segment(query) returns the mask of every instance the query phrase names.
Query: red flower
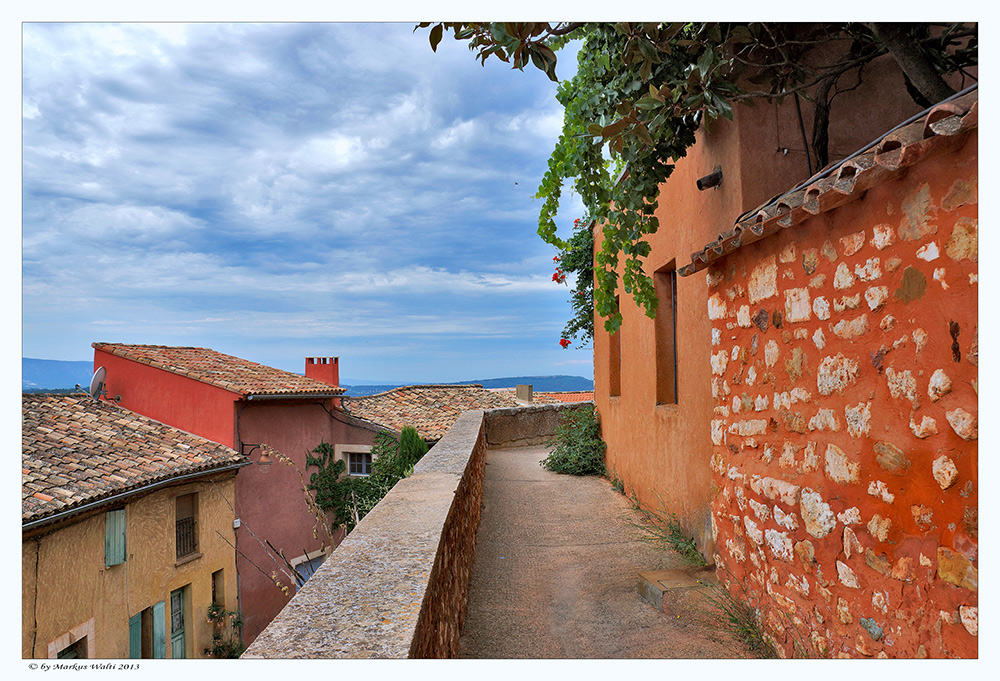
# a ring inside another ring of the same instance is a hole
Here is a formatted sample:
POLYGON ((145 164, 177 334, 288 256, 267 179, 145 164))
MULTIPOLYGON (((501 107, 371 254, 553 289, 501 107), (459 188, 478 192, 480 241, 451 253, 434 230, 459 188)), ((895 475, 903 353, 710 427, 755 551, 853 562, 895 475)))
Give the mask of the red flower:
POLYGON ((554 258, 553 256, 553 262, 557 262, 561 259, 560 258, 559 256, 555 256, 554 258))
POLYGON ((572 342, 567 339, 564 338, 559 341, 559 343, 564 349, 570 345, 571 343, 572 342))

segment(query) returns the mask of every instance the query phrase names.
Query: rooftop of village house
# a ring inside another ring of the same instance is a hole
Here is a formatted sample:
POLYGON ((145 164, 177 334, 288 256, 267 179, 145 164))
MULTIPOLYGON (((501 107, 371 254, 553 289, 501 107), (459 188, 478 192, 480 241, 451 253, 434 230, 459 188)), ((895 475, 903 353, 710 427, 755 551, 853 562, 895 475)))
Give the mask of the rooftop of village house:
POLYGON ((210 471, 243 463, 246 459, 230 448, 126 410, 110 402, 96 400, 87 395, 39 394, 22 394, 22 523, 31 522, 118 494, 136 490, 180 475, 210 471))
MULTIPOLYGON (((479 409, 492 409, 522 406, 512 391, 489 390, 478 384, 450 385, 442 384, 404 386, 373 395, 352 398, 345 405, 351 414, 392 428, 398 431, 407 426, 413 426, 423 440, 438 441, 464 411, 479 409)), ((534 393, 535 401, 542 403, 560 403, 558 399, 545 397, 543 393, 534 393)))
POLYGON ((313 397, 338 395, 343 393, 345 389, 294 373, 285 371, 205 348, 193 347, 175 347, 152 345, 134 345, 96 342, 91 345, 97 350, 154 367, 237 393, 243 396, 283 396, 300 395, 313 397))

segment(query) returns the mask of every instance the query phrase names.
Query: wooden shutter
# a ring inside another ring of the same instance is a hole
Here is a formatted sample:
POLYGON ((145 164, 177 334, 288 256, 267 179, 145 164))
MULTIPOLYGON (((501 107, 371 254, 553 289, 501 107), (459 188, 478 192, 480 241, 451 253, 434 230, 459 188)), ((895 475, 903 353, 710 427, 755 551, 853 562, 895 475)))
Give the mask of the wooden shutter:
POLYGON ((142 613, 140 612, 129 619, 129 659, 140 659, 141 655, 142 613))
POLYGON ((155 659, 164 659, 166 656, 166 613, 165 602, 162 601, 152 606, 152 624, 153 652, 152 657, 155 659))
POLYGON ((106 512, 105 560, 107 568, 125 562, 126 540, 125 508, 106 512))
POLYGON ((172 592, 170 597, 171 607, 171 658, 186 658, 185 643, 185 622, 184 599, 184 588, 172 592))

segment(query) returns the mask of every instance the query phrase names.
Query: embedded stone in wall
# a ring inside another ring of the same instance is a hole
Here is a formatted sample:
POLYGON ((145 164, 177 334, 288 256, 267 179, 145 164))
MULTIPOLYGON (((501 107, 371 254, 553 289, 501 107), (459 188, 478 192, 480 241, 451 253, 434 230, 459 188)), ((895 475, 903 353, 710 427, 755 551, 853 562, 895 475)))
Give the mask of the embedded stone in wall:
POLYGON ((784 292, 785 298, 785 312, 784 317, 787 322, 801 322, 810 320, 811 316, 810 299, 809 293, 807 288, 798 288, 794 289, 789 289, 784 292))
POLYGON ((825 470, 827 477, 836 482, 843 484, 854 484, 859 482, 860 476, 860 463, 855 461, 851 461, 843 450, 834 444, 829 443, 825 455, 825 470))
POLYGON ((846 525, 855 525, 860 524, 861 520, 860 511, 857 507, 851 507, 842 512, 837 515, 837 519, 842 523, 846 525))
POLYGON ((841 262, 838 266, 836 270, 833 282, 834 287, 839 290, 847 289, 855 284, 855 277, 845 263, 841 262))
POLYGON ((922 351, 926 345, 928 337, 927 333, 922 328, 917 328, 911 334, 916 346, 916 352, 918 353, 922 351))
POLYGON ((813 248, 803 251, 802 258, 802 263, 803 269, 806 275, 811 275, 817 269, 819 256, 818 249, 813 248))
POLYGON ((785 369, 789 376, 789 380, 793 382, 799 379, 803 374, 805 367, 805 357, 801 348, 797 347, 793 349, 791 358, 785 361, 785 369))
POLYGON ((871 411, 871 402, 866 402, 853 406, 845 406, 845 418, 849 435, 856 437, 866 436, 870 433, 871 411))
POLYGON ((799 486, 786 481, 770 477, 766 477, 759 480, 759 489, 755 490, 758 494, 762 494, 773 501, 779 499, 786 505, 793 506, 797 501, 800 490, 799 486))
POLYGON ((945 268, 936 268, 933 272, 933 279, 939 282, 943 290, 947 290, 950 288, 949 284, 945 281, 946 276, 946 272, 945 268))
POLYGON ((838 597, 837 610, 839 618, 842 624, 853 624, 853 618, 849 610, 849 603, 844 599, 838 597))
POLYGON ((953 486, 957 480, 958 472, 954 463, 947 455, 943 455, 932 461, 932 475, 943 491, 953 486))
POLYGON ((823 538, 836 527, 836 519, 829 505, 823 501, 822 496, 817 492, 809 488, 801 490, 800 501, 800 514, 804 522, 806 531, 811 535, 817 538, 823 538))
POLYGON ((849 235, 841 238, 840 242, 845 256, 850 256, 855 254, 863 247, 865 240, 865 233, 862 229, 862 231, 855 233, 849 235))
POLYGON ((957 408, 953 410, 946 412, 946 418, 956 434, 963 439, 967 441, 978 439, 978 426, 976 416, 961 408, 957 408))
POLYGON ((912 505, 910 510, 915 522, 923 528, 927 528, 932 524, 933 518, 933 510, 927 506, 921 505, 912 505))
POLYGON ((894 298, 905 304, 912 302, 921 298, 926 291, 927 284, 926 277, 921 271, 909 265, 904 271, 899 288, 894 293, 894 298))
POLYGON ((881 277, 880 259, 877 257, 867 259, 865 265, 855 265, 855 273, 860 280, 865 281, 872 281, 881 277))
POLYGON ((936 242, 932 241, 918 249, 916 255, 917 258, 925 261, 930 262, 938 258, 940 253, 936 242))
POLYGON ((978 570, 966 556, 945 547, 938 547, 937 551, 938 563, 938 578, 961 587, 975 591, 978 590, 978 570))
POLYGON ((951 212, 964 205, 971 204, 976 204, 978 200, 978 182, 975 177, 969 180, 961 179, 956 180, 949 189, 942 202, 942 208, 947 211, 951 212))
POLYGON ((873 448, 876 454, 876 461, 881 468, 895 475, 904 475, 910 466, 910 462, 901 449, 888 442, 876 442, 873 448))
POLYGON ((884 224, 874 225, 873 231, 873 235, 869 243, 877 249, 881 251, 895 243, 895 236, 894 231, 891 225, 884 224))
POLYGON ((720 375, 724 374, 725 371, 728 364, 728 354, 724 349, 718 353, 711 355, 711 365, 713 374, 720 375))
POLYGON ((903 214, 899 227, 899 237, 904 240, 919 240, 937 231, 937 225, 930 222, 931 196, 929 185, 926 182, 902 200, 901 207, 903 214))
POLYGON ((890 518, 882 516, 878 514, 874 514, 867 524, 868 529, 870 534, 882 542, 886 541, 892 523, 890 518))
POLYGON ((744 525, 746 529, 746 535, 752 542, 758 546, 762 544, 764 539, 763 534, 754 521, 748 517, 743 517, 744 525))
POLYGON ((737 536, 737 537, 727 539, 726 546, 729 553, 733 558, 739 562, 744 562, 746 559, 746 541, 741 537, 737 536))
POLYGON ((910 424, 911 431, 917 438, 924 439, 938 433, 936 424, 936 420, 924 414, 918 425, 911 417, 910 424))
POLYGON ((767 367, 772 367, 776 364, 780 351, 779 345, 777 343, 773 338, 767 341, 764 349, 765 363, 767 367))
POLYGON ((754 304, 760 301, 777 295, 777 265, 775 256, 771 255, 759 263, 752 271, 748 280, 749 304, 754 304))
POLYGON ((728 307, 726 303, 719 294, 715 293, 708 300, 708 315, 710 320, 719 320, 725 318, 728 314, 728 307))
POLYGON ((885 372, 890 393, 893 398, 905 398, 911 402, 915 401, 917 397, 916 386, 916 380, 910 370, 906 370, 898 371, 891 367, 888 367, 885 372))
POLYGON ((863 314, 852 320, 841 320, 831 326, 833 333, 839 338, 846 340, 861 336, 869 331, 867 314, 863 314))
POLYGON ((871 287, 865 291, 864 297, 871 311, 876 312, 882 309, 888 301, 889 293, 887 286, 877 286, 871 287))
POLYGON ((928 395, 934 403, 950 392, 952 388, 952 382, 942 369, 936 369, 932 375, 928 384, 928 395))
POLYGON ((816 430, 838 432, 841 427, 839 420, 832 409, 822 408, 810 420, 808 427, 811 432, 816 430))
POLYGON ((843 548, 846 558, 850 559, 852 555, 863 555, 864 549, 853 530, 849 527, 845 527, 843 535, 843 548))
POLYGON ((775 505, 773 509, 774 518, 776 523, 790 530, 794 530, 798 528, 799 525, 797 517, 794 513, 785 513, 779 506, 775 505))
POLYGON ((817 329, 812 338, 814 344, 817 348, 821 350, 825 347, 826 341, 825 336, 823 333, 822 329, 817 329))
POLYGON ((830 316, 830 304, 826 298, 822 296, 818 296, 813 301, 813 311, 819 320, 827 320, 830 316))
POLYGON ((714 445, 722 445, 723 443, 725 432, 725 421, 717 419, 711 421, 711 438, 714 445))
POLYGON ((956 261, 967 259, 977 262, 978 258, 978 222, 976 218, 958 218, 945 248, 946 255, 956 261))
POLYGON ((836 565, 839 581, 845 586, 849 588, 859 589, 860 587, 857 577, 852 569, 841 561, 837 560, 836 565))
POLYGON ((837 260, 838 254, 832 243, 827 239, 822 246, 821 253, 829 262, 833 262, 837 260))
POLYGON ((846 357, 839 353, 835 356, 827 356, 820 363, 817 375, 817 386, 821 395, 829 395, 835 392, 842 394, 843 389, 857 380, 859 365, 857 360, 846 357))
POLYGON ((751 324, 750 309, 748 305, 742 305, 737 312, 737 325, 742 328, 748 328, 751 324))
POLYGON ((793 544, 787 533, 778 531, 773 529, 767 529, 764 534, 768 547, 773 555, 780 560, 791 563, 793 559, 793 544))
POLYGON ((879 498, 886 503, 891 504, 894 500, 894 494, 890 493, 884 481, 874 480, 869 483, 868 494, 877 498, 879 498))
POLYGON ((785 263, 789 263, 794 262, 796 255, 796 247, 793 241, 785 246, 782 250, 779 255, 780 262, 785 263))
POLYGON ((959 608, 961 622, 970 635, 974 636, 978 636, 978 607, 974 606, 962 605, 959 608))

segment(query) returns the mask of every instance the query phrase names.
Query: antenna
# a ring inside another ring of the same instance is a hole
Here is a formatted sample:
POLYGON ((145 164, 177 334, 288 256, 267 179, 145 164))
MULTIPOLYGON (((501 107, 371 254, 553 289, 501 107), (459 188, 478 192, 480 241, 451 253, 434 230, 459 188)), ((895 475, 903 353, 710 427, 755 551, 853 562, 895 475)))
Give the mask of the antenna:
POLYGON ((104 391, 107 372, 105 368, 101 365, 95 372, 90 383, 88 392, 92 398, 96 400, 105 395, 105 391, 104 391))

